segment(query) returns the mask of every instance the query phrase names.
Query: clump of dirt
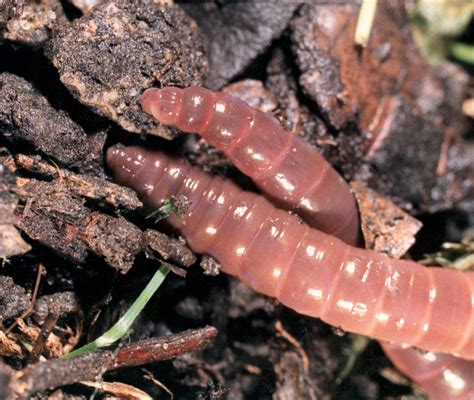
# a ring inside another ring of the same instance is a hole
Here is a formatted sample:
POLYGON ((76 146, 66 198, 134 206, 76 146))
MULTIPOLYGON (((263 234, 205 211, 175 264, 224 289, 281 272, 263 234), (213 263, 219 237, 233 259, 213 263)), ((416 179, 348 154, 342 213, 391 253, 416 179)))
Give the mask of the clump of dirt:
POLYGON ((64 111, 58 111, 51 106, 47 98, 40 93, 33 85, 21 77, 8 73, 1 73, 0 78, 0 128, 5 138, 11 141, 23 141, 33 145, 35 150, 54 158, 62 164, 70 167, 85 168, 94 162, 93 157, 86 134, 80 125, 76 124, 64 111))
POLYGON ((174 85, 188 86, 200 84, 207 69, 207 63, 202 42, 196 23, 191 19, 177 6, 160 6, 157 2, 143 0, 135 1, 118 0, 107 2, 96 7, 91 15, 82 17, 68 24, 64 24, 56 29, 49 45, 47 53, 58 70, 61 80, 71 92, 80 102, 89 106, 95 111, 113 120, 129 132, 153 134, 172 139, 173 134, 169 129, 159 125, 149 116, 141 110, 138 101, 140 95, 147 87, 174 85))

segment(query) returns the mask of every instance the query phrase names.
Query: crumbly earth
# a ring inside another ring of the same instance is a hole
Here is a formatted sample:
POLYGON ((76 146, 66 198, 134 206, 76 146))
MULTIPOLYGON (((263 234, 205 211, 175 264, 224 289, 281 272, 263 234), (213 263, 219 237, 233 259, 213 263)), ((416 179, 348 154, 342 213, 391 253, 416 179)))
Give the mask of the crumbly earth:
POLYGON ((15 218, 14 213, 18 203, 18 198, 11 190, 16 179, 9 169, 5 160, 9 158, 9 154, 0 155, 0 263, 4 264, 8 261, 9 257, 26 253, 31 249, 30 245, 24 241, 19 232, 14 226, 15 218))
POLYGON ((5 28, 8 21, 16 17, 20 14, 23 7, 25 3, 25 0, 5 0, 0 3, 0 33, 2 33, 5 28))
POLYGON ((451 72, 439 73, 422 58, 412 37, 404 2, 392 0, 378 5, 368 47, 363 49, 354 45, 353 40, 359 7, 356 3, 318 5, 305 3, 291 23, 292 48, 300 74, 299 83, 302 90, 317 106, 317 110, 330 130, 341 133, 335 140, 339 159, 347 154, 343 164, 356 165, 365 160, 355 169, 344 168, 346 177, 368 181, 370 187, 406 206, 411 204, 424 209, 433 210, 449 206, 473 191, 473 167, 460 170, 455 166, 443 166, 443 160, 446 155, 442 143, 453 142, 451 148, 458 148, 456 140, 450 140, 462 131, 462 118, 459 114, 463 97, 458 89, 468 79, 461 70, 445 66, 442 70, 451 72), (351 136, 360 138, 348 142, 351 136))
POLYGON ((187 86, 201 84, 207 69, 207 61, 198 27, 179 6, 161 6, 152 0, 141 0, 135 1, 117 0, 107 2, 94 8, 91 15, 81 17, 68 24, 62 25, 55 31, 47 53, 59 72, 61 81, 80 102, 90 107, 96 112, 113 120, 128 132, 153 134, 171 139, 174 135, 170 129, 157 124, 152 118, 142 111, 138 101, 142 92, 148 87, 172 85, 187 86))
POLYGON ((40 1, 29 1, 16 7, 16 11, 9 19, 6 23, 5 31, 0 36, 9 40, 27 44, 36 47, 41 47, 50 39, 51 33, 55 26, 64 23, 68 22, 61 4, 60 0, 42 0, 40 1))
POLYGON ((32 84, 21 77, 5 72, 0 75, 0 128, 5 138, 13 142, 25 142, 31 145, 38 151, 51 157, 62 164, 69 167, 86 167, 93 163, 93 157, 86 134, 82 128, 70 118, 66 112, 57 110, 52 107, 47 98, 40 93, 32 84))

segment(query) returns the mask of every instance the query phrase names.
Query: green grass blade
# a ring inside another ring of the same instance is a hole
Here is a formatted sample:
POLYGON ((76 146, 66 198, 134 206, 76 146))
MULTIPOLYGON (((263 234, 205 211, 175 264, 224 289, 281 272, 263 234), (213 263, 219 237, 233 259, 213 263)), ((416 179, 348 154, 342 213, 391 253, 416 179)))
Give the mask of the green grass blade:
POLYGON ((124 315, 106 332, 101 336, 92 342, 85 345, 62 357, 65 359, 75 357, 90 351, 111 345, 125 335, 137 317, 146 305, 153 295, 163 282, 170 270, 162 264, 145 288, 124 315))
POLYGON ((474 46, 466 43, 456 42, 451 45, 450 50, 451 55, 458 60, 467 64, 474 65, 474 46))

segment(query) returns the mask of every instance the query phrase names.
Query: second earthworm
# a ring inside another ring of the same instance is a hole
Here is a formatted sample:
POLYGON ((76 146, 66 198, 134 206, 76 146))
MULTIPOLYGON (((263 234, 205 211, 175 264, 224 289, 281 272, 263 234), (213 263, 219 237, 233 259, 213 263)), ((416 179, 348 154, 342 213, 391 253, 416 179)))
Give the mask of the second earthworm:
POLYGON ((340 238, 351 245, 359 244, 360 236, 359 220, 355 199, 348 185, 317 150, 293 133, 282 128, 277 119, 251 107, 241 100, 224 93, 215 93, 200 87, 191 87, 184 89, 167 87, 163 89, 148 89, 142 96, 141 103, 145 111, 151 114, 160 122, 174 125, 184 132, 198 133, 212 145, 226 154, 238 169, 251 178, 264 193, 275 203, 283 208, 297 212, 308 224, 340 238))

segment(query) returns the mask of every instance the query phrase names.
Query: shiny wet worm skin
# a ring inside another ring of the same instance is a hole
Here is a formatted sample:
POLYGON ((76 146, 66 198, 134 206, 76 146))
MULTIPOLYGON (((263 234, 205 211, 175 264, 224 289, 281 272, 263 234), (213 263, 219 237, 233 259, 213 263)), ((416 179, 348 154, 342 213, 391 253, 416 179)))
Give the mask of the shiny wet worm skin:
MULTIPOLYGON (((137 190, 150 208, 157 208, 168 196, 184 194, 191 200, 191 209, 184 219, 170 218, 170 223, 183 232, 194 251, 212 254, 222 263, 225 272, 238 276, 246 283, 262 293, 278 298, 282 303, 303 314, 319 318, 342 329, 393 342, 407 343, 433 351, 448 352, 472 359, 474 350, 473 333, 473 274, 425 267, 410 261, 393 260, 374 252, 351 247, 334 237, 301 223, 297 217, 276 208, 261 196, 243 191, 231 182, 204 174, 181 161, 171 159, 158 152, 150 152, 142 148, 109 149, 108 161, 118 181, 137 190)), ((312 225, 338 235, 347 242, 358 243, 358 219, 351 223, 356 208, 352 195, 339 176, 334 182, 336 189, 327 188, 333 180, 324 181, 324 176, 333 169, 322 164, 323 178, 316 176, 317 185, 309 185, 303 180, 303 188, 298 184, 303 173, 290 157, 294 140, 286 138, 280 142, 292 143, 281 152, 265 148, 279 145, 279 140, 256 139, 251 126, 269 126, 275 131, 274 122, 260 123, 264 118, 257 111, 238 114, 234 109, 249 107, 231 96, 211 93, 201 88, 178 89, 168 88, 162 90, 152 89, 144 94, 141 105, 161 122, 175 125, 188 132, 199 131, 210 143, 220 147, 226 130, 241 132, 232 136, 239 144, 227 143, 226 152, 243 171, 249 174, 269 197, 281 207, 298 211, 312 225), (310 197, 308 193, 318 193, 322 199, 312 200, 313 209, 305 208, 300 204, 310 197), (243 128, 232 120, 231 116, 245 119, 250 127, 243 128), (272 178, 268 170, 283 177, 284 184, 272 178), (338 210, 344 210, 337 219, 344 222, 332 223, 338 210), (338 201, 329 202, 334 193, 338 194, 338 201), (246 162, 239 154, 249 154, 246 162), (285 194, 285 189, 297 188, 285 194)), ((318 163, 321 157, 314 151, 319 157, 302 162, 309 164, 318 163)), ((408 359, 412 350, 399 350, 408 359)), ((280 127, 280 135, 292 135, 280 127)), ((311 153, 295 150, 298 156, 311 153)))

